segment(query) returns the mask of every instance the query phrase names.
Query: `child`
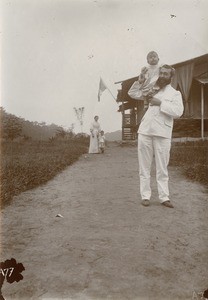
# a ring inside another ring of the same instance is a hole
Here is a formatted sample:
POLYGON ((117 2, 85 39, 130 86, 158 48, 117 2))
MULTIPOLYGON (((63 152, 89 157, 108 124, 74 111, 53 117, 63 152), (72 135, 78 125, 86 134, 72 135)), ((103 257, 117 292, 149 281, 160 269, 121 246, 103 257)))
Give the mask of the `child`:
MULTIPOLYGON (((133 84, 128 93, 131 98, 131 89, 134 89, 134 94, 135 96, 135 89, 136 87, 138 91, 137 94, 137 98, 133 98, 139 100, 144 100, 144 109, 146 110, 148 107, 148 96, 150 93, 159 76, 159 72, 160 66, 158 65, 159 59, 158 54, 154 51, 152 51, 147 54, 147 58, 148 66, 142 68, 139 76, 137 81, 133 84)), ((153 93, 157 92, 157 87, 155 87, 153 93)))
POLYGON ((104 132, 102 129, 99 135, 99 149, 100 153, 104 153, 105 143, 105 139, 104 132))

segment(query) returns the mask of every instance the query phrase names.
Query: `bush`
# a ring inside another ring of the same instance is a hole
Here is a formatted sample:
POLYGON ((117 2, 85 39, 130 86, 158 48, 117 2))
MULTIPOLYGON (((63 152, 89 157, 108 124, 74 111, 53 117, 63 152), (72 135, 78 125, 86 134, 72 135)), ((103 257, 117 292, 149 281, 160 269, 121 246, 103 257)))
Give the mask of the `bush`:
POLYGON ((173 144, 171 151, 171 154, 170 165, 178 166, 182 168, 184 174, 190 179, 195 180, 199 182, 208 186, 208 141, 193 141, 195 142, 177 143, 173 144))
POLYGON ((6 139, 14 140, 16 138, 22 135, 22 120, 14 115, 6 113, 6 112, 1 106, 0 108, 0 112, 1 130, 1 136, 2 136, 6 139))
POLYGON ((2 206, 9 203, 14 195, 16 195, 24 191, 35 187, 46 182, 54 177, 55 175, 74 162, 84 153, 86 153, 89 143, 88 138, 77 139, 64 141, 60 140, 49 142, 38 141, 38 142, 33 141, 15 142, 2 142, 2 158, 1 165, 2 169, 1 174, 1 200, 2 206))

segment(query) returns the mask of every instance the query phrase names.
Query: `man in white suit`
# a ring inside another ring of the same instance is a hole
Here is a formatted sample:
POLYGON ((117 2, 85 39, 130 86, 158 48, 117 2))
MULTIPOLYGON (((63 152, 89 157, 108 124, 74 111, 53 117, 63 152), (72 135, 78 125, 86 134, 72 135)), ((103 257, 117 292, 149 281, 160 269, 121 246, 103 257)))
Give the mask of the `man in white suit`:
MULTIPOLYGON (((153 156, 155 156, 157 185, 160 203, 165 207, 174 208, 169 198, 169 193, 168 180, 169 180, 167 167, 169 162, 173 124, 173 119, 178 118, 183 114, 183 103, 181 93, 173 88, 171 85, 171 79, 174 74, 174 69, 168 65, 164 65, 160 68, 159 77, 156 84, 157 85, 156 94, 149 98, 149 107, 141 121, 138 131, 138 154, 139 164, 140 186, 140 190, 142 201, 142 205, 146 206, 150 205, 151 192, 150 181, 150 175, 153 156)), ((140 100, 138 96, 137 80, 130 89, 128 93, 133 99, 140 100)))

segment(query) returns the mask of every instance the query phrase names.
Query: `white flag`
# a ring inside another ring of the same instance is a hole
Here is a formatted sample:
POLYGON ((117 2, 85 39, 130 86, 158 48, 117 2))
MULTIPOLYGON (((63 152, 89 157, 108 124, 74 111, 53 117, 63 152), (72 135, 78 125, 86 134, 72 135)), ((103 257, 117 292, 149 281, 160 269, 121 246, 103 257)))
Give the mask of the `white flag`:
POLYGON ((100 98, 104 90, 105 92, 105 89, 108 89, 104 82, 102 78, 100 78, 99 86, 98 95, 98 100, 100 103, 100 98))

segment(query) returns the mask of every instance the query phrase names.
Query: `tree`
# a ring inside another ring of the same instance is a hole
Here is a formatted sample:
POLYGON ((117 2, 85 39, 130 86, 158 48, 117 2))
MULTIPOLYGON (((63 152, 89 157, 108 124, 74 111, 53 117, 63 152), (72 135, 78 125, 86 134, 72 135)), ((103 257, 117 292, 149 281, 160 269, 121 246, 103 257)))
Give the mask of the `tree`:
POLYGON ((54 135, 58 138, 63 138, 64 139, 67 133, 62 127, 59 127, 56 131, 56 135, 54 135))
POLYGON ((73 122, 69 128, 69 131, 73 133, 73 132, 75 125, 73 122))
POLYGON ((74 107, 74 110, 77 118, 80 124, 81 129, 81 133, 83 133, 83 124, 84 112, 85 108, 83 107, 78 108, 74 107))
POLYGON ((6 113, 6 112, 1 106, 0 111, 0 117, 2 132, 2 136, 7 139, 11 139, 12 140, 22 135, 22 120, 14 115, 6 113))

